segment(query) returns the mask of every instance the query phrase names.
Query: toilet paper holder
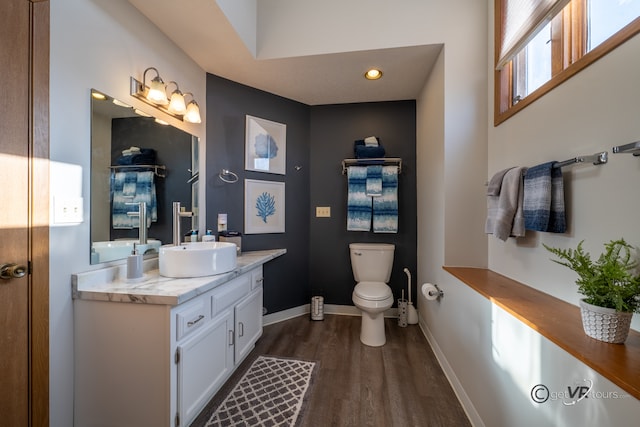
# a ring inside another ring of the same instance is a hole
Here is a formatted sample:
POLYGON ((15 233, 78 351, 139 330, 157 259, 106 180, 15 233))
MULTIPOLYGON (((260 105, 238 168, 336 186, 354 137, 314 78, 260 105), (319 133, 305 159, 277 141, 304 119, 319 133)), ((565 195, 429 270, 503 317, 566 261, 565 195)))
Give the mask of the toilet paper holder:
POLYGON ((429 294, 433 296, 433 295, 437 295, 438 298, 440 298, 444 296, 444 291, 439 288, 437 284, 434 284, 436 291, 431 290, 430 292, 429 290, 429 294))
POLYGON ((426 283, 422 285, 422 291, 425 296, 429 300, 438 300, 444 296, 444 291, 439 288, 438 285, 430 283, 426 283))

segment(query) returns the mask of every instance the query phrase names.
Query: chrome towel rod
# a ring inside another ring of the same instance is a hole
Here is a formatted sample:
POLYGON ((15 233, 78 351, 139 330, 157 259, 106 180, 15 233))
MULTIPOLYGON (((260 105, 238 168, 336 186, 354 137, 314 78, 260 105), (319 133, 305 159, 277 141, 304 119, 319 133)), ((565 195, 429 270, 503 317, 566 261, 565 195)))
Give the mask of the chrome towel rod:
POLYGON ((156 165, 141 164, 137 165, 113 165, 108 167, 113 170, 124 169, 129 169, 133 168, 146 169, 153 170, 155 175, 162 178, 166 177, 166 167, 163 165, 156 165))
POLYGON ((640 156, 640 141, 636 141, 638 142, 634 142, 627 144, 619 146, 614 146, 612 149, 613 153, 630 153, 634 155, 632 156, 640 156))
POLYGON ((608 154, 605 150, 604 152, 597 153, 589 156, 581 156, 566 160, 565 161, 555 162, 553 166, 555 168, 561 168, 570 165, 578 163, 585 163, 589 162, 595 165, 599 165, 608 163, 608 154))

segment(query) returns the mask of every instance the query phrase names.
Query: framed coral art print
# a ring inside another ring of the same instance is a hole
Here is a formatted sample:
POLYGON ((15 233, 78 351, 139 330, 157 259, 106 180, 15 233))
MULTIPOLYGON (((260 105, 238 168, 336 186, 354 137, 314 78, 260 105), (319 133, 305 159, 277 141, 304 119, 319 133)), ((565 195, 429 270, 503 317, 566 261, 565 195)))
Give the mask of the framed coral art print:
POLYGON ((245 179, 245 225, 244 230, 245 234, 276 233, 285 233, 285 183, 268 181, 245 179))
POLYGON ((286 175, 286 125, 279 123, 247 115, 246 116, 245 151, 245 170, 286 175))

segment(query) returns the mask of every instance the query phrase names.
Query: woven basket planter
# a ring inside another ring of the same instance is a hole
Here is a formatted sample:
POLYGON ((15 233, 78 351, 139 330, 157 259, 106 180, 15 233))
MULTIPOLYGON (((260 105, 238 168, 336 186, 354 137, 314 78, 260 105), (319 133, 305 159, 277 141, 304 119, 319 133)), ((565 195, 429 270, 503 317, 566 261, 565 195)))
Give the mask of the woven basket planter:
POLYGON ((580 307, 584 331, 590 337, 605 342, 619 344, 625 341, 629 332, 633 313, 619 312, 613 309, 600 307, 586 303, 584 300, 580 300, 580 307))

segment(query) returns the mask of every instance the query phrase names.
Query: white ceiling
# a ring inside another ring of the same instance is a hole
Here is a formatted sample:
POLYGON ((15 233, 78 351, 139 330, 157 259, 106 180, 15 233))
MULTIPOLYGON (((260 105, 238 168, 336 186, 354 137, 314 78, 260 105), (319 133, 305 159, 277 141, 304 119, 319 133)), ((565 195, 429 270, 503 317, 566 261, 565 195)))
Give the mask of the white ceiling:
POLYGON ((319 105, 416 99, 426 80, 441 49, 441 45, 426 45, 270 59, 256 59, 250 52, 214 0, 191 0, 187 1, 165 0, 128 0, 137 8, 200 66, 209 73, 309 105, 319 105), (372 65, 384 71, 383 79, 368 82, 363 75, 372 65))

